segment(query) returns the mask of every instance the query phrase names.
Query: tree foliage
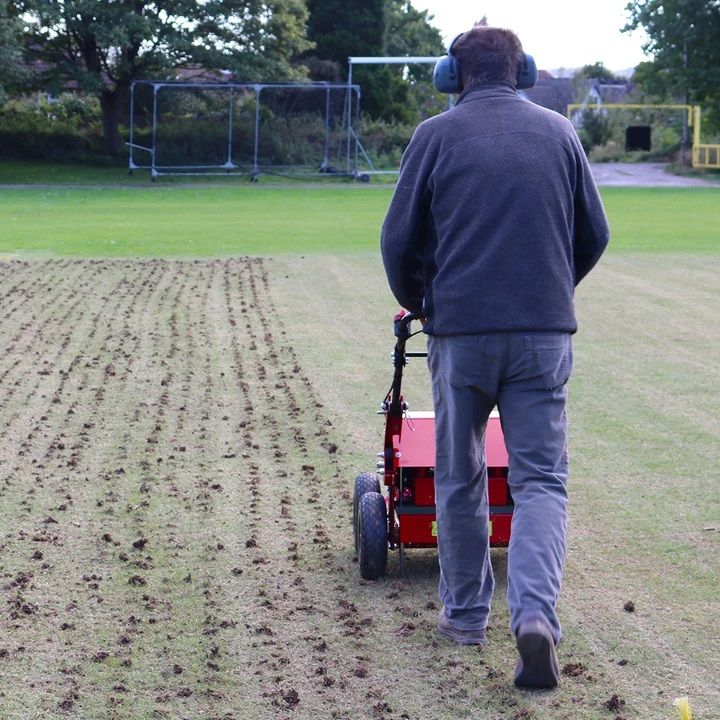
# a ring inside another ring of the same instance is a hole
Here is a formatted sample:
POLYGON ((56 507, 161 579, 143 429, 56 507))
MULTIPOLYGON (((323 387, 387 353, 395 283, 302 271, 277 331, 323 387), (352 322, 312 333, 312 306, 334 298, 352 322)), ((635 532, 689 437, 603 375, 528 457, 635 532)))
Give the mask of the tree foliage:
MULTIPOLYGON (((20 81, 31 75, 36 81, 33 87, 59 95, 66 90, 96 97, 101 112, 105 152, 116 155, 122 148, 119 122, 126 108, 130 85, 135 78, 172 78, 178 69, 193 66, 205 71, 230 70, 240 82, 312 79, 340 81, 346 78, 349 55, 441 55, 444 51, 442 38, 427 12, 415 9, 409 0, 367 0, 357 3, 340 0, 81 0, 0 0, 0 103, 4 86, 12 91, 20 88, 20 81)), ((361 85, 363 112, 379 122, 417 124, 426 103, 432 103, 431 66, 356 66, 354 80, 361 85)))
POLYGON ((0 0, 0 106, 4 101, 6 94, 6 88, 22 81, 26 74, 22 67, 21 39, 22 27, 20 20, 13 11, 8 0, 0 0))
MULTIPOLYGON (((426 64, 386 67, 387 80, 380 75, 376 84, 376 105, 381 111, 375 113, 375 117, 380 117, 387 120, 396 119, 416 124, 423 113, 421 108, 435 92, 432 83, 433 66, 426 64), (390 97, 381 97, 384 90, 390 97)), ((433 26, 427 11, 420 11, 414 8, 411 3, 403 0, 386 0, 385 17, 386 24, 384 54, 391 56, 439 56, 445 52, 444 44, 439 30, 433 26)))
POLYGON ((11 4, 28 18, 31 34, 29 42, 33 58, 47 63, 46 81, 60 87, 70 79, 82 89, 99 95, 102 109, 106 152, 117 153, 121 146, 119 123, 120 112, 132 80, 187 64, 199 64, 206 68, 236 70, 245 80, 286 78, 299 74, 291 65, 292 58, 310 47, 305 35, 307 11, 303 0, 117 0, 113 2, 97 2, 93 0, 21 0, 11 4))
POLYGON ((592 108, 587 108, 582 111, 580 126, 578 133, 585 152, 589 155, 592 149, 597 146, 602 146, 610 139, 612 132, 611 124, 606 112, 592 108))
POLYGON ((334 61, 342 67, 346 67, 348 57, 352 55, 378 55, 383 53, 384 39, 384 0, 368 0, 356 3, 343 0, 308 0, 307 4, 309 12, 308 37, 315 45, 314 54, 320 58, 334 61))
POLYGON ((648 39, 642 48, 653 57, 652 63, 641 63, 633 79, 649 94, 662 98, 680 97, 687 103, 705 104, 714 108, 716 114, 720 116, 720 0, 638 0, 627 5, 629 20, 624 30, 629 31, 643 27, 648 39))
MULTIPOLYGON (((314 79, 328 79, 328 67, 318 64, 318 58, 335 63, 334 80, 347 78, 348 56, 410 55, 440 55, 444 50, 440 31, 431 25, 431 18, 426 11, 418 11, 408 0, 372 0, 362 3, 349 3, 342 0, 308 0, 310 15, 308 30, 309 39, 315 43, 314 57, 307 60, 314 79)), ((374 118, 412 122, 417 121, 416 100, 413 96, 413 84, 430 80, 432 69, 426 66, 408 66, 407 71, 398 65, 379 67, 356 66, 353 79, 362 86, 364 111, 374 118)))
MULTIPOLYGON (((386 15, 385 52, 389 55, 415 55, 428 56, 444 54, 445 49, 440 31, 431 24, 432 18, 427 11, 420 11, 414 8, 411 3, 404 0, 386 0, 386 15)), ((418 67, 410 68, 410 77, 414 77, 414 73, 418 72, 418 67)), ((429 71, 431 76, 432 67, 429 71)))
POLYGON ((601 83, 616 83, 620 80, 600 61, 594 63, 585 65, 576 72, 576 77, 580 77, 586 79, 595 80, 601 83))

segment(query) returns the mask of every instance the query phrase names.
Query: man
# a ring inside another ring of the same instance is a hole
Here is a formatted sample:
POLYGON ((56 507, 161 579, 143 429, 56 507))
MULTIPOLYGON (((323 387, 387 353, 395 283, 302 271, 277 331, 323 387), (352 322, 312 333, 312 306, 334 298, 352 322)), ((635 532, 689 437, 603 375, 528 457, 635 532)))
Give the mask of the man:
POLYGON ((609 240, 607 220, 586 158, 572 125, 560 115, 521 99, 515 88, 523 52, 518 38, 508 30, 477 26, 456 40, 450 50, 461 71, 462 91, 454 108, 419 125, 404 155, 397 187, 383 226, 381 248, 390 288, 402 306, 425 317, 436 420, 436 497, 440 571, 439 596, 443 606, 437 625, 439 633, 461 644, 484 644, 494 581, 489 555, 487 477, 483 448, 485 426, 493 406, 498 406, 509 457, 509 484, 515 505, 508 559, 508 603, 519 655, 514 684, 525 687, 554 688, 559 679, 555 648, 562 634, 556 611, 566 546, 567 452, 566 384, 572 370, 572 335, 576 330, 573 290, 599 259, 609 240))

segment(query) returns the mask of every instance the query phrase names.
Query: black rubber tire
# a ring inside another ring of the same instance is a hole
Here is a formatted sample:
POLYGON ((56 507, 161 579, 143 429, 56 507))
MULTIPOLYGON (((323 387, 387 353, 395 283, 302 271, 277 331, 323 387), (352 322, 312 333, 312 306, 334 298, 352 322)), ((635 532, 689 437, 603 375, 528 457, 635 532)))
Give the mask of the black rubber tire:
POLYGON ((355 480, 353 502, 353 523, 354 543, 355 553, 357 554, 359 545, 358 512, 360 498, 367 492, 373 492, 380 493, 380 482, 378 476, 374 473, 364 472, 357 476, 355 480))
POLYGON ((359 505, 359 536, 358 561, 362 578, 369 580, 376 580, 385 574, 387 565, 388 545, 387 510, 384 497, 380 493, 368 492, 361 497, 359 505))

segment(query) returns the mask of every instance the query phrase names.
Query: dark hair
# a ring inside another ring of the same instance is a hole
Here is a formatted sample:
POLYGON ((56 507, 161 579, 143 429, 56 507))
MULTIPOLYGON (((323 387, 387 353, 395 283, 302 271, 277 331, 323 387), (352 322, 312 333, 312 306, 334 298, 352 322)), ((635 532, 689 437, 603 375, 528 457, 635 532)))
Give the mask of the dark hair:
POLYGON ((522 58, 522 46, 518 37, 511 30, 484 26, 476 26, 464 34, 453 44, 452 53, 457 58, 462 74, 462 83, 464 88, 477 84, 485 84, 495 82, 506 83, 516 87, 518 66, 522 58))

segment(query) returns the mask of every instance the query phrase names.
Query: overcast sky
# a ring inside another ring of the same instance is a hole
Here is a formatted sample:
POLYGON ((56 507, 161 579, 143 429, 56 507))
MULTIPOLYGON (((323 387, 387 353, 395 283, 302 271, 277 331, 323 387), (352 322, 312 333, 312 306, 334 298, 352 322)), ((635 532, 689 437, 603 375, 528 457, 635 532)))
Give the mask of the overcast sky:
POLYGON ((415 8, 429 11, 434 17, 432 24, 439 28, 447 42, 485 15, 491 25, 509 28, 518 34, 526 52, 535 57, 538 67, 543 69, 574 68, 600 61, 611 70, 617 71, 635 67, 638 63, 648 59, 643 53, 641 47, 644 37, 642 33, 621 33, 620 29, 626 24, 627 15, 625 8, 628 0, 491 0, 476 2, 465 0, 411 0, 415 8))

